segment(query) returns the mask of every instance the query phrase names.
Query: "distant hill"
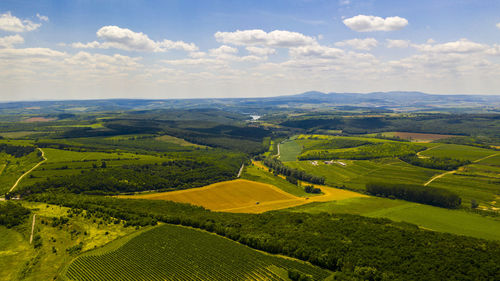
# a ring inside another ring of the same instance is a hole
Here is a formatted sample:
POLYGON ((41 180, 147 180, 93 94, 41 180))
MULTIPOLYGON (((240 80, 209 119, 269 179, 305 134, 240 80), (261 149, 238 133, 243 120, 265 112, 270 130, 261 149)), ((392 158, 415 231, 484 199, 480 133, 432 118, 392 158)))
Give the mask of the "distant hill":
POLYGON ((500 95, 444 95, 428 94, 420 92, 407 92, 403 91, 362 93, 324 93, 316 91, 311 91, 299 94, 258 98, 216 98, 194 99, 126 99, 80 100, 7 102, 0 103, 0 114, 38 114, 42 113, 49 114, 61 114, 75 112, 89 112, 119 110, 182 109, 211 108, 237 111, 242 113, 259 112, 272 109, 287 108, 327 108, 347 106, 362 108, 373 108, 403 111, 417 111, 421 110, 434 111, 458 111, 465 108, 479 109, 486 111, 500 112, 500 95))

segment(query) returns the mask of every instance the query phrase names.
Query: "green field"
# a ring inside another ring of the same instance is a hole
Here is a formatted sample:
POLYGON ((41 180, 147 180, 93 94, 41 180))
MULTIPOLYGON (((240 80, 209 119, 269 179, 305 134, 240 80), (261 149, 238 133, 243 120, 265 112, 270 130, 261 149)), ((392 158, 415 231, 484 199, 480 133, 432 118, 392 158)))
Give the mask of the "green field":
POLYGON ((374 197, 369 198, 355 198, 323 203, 313 203, 289 209, 287 211, 315 213, 327 212, 332 213, 343 213, 356 214, 371 217, 379 217, 388 218, 395 221, 402 221, 412 223, 431 230, 475 237, 493 240, 500 240, 500 218, 485 217, 464 211, 458 210, 453 210, 397 200, 374 197))
POLYGON ((87 170, 92 168, 96 165, 101 166, 102 162, 106 162, 107 167, 112 167, 125 165, 158 163, 167 160, 159 156, 147 155, 128 153, 115 153, 93 152, 84 152, 72 151, 49 148, 43 148, 47 161, 31 173, 20 182, 19 187, 29 186, 36 182, 44 180, 47 178, 54 178, 78 174, 83 170, 87 170))
POLYGON ((5 153, 0 153, 0 195, 10 190, 11 188, 18 179, 21 176, 27 171, 29 170, 42 160, 38 155, 38 151, 34 152, 22 157, 16 158, 12 156, 5 153))
POLYGON ((424 156, 443 157, 447 157, 466 160, 475 161, 487 156, 498 153, 498 151, 491 150, 482 148, 462 145, 450 144, 441 144, 426 151, 419 153, 424 156))
POLYGON ((330 164, 326 164, 322 161, 317 161, 317 165, 313 165, 311 161, 303 161, 287 162, 286 165, 295 168, 304 170, 312 174, 325 177, 327 185, 334 186, 345 186, 349 188, 364 190, 366 183, 373 181, 389 181, 393 183, 408 183, 423 184, 434 175, 440 173, 439 171, 410 165, 397 159, 382 159, 378 160, 339 160, 346 166, 336 163, 330 164))
POLYGON ((0 280, 20 280, 20 269, 22 265, 29 261, 33 251, 28 242, 20 233, 12 229, 8 229, 5 227, 0 225, 0 280))
POLYGON ((184 227, 169 225, 161 225, 131 239, 117 248, 108 252, 99 252, 94 255, 90 252, 74 260, 67 269, 66 276, 73 280, 226 280, 283 280, 287 273, 287 269, 295 269, 322 279, 330 275, 327 271, 298 261, 265 254, 224 238, 205 232, 184 227))
POLYGON ((301 153, 302 148, 300 144, 293 140, 288 140, 279 144, 279 149, 280 155, 279 159, 282 161, 295 161, 297 160, 297 156, 301 153))
POLYGON ((33 215, 22 225, 9 229, 0 226, 0 269, 2 273, 0 280, 29 280, 33 281, 54 279, 75 256, 81 252, 76 249, 73 254, 68 250, 81 244, 81 250, 86 251, 106 244, 133 231, 133 228, 126 228, 122 222, 117 222, 89 216, 84 212, 79 215, 70 215, 69 208, 46 204, 22 201, 23 206, 29 208, 36 216, 34 234, 40 236, 40 246, 36 249, 29 241, 33 215), (67 223, 52 225, 53 218, 68 218, 67 223))
POLYGON ((259 182, 270 184, 276 186, 284 191, 297 196, 304 197, 308 197, 312 195, 305 192, 303 188, 296 185, 292 184, 284 179, 260 168, 254 165, 247 166, 246 165, 244 169, 241 178, 259 182))

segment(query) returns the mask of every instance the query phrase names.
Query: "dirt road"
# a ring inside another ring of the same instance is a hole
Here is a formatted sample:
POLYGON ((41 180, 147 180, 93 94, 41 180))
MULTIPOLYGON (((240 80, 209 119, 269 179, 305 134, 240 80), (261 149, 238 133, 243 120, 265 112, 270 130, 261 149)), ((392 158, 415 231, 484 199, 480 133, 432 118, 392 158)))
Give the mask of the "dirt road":
POLYGON ((21 180, 31 172, 37 168, 47 160, 47 159, 45 156, 44 152, 41 148, 37 148, 41 151, 43 160, 38 163, 32 168, 19 177, 17 181, 15 183, 10 189, 9 192, 12 192, 17 186, 21 180))

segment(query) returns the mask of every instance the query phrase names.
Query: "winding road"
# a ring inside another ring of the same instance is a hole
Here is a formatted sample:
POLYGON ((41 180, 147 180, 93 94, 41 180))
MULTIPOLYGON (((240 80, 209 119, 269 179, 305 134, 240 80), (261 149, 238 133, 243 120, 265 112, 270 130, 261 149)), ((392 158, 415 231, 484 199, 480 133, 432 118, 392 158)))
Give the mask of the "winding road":
POLYGON ((48 160, 46 159, 44 151, 40 148, 37 149, 41 151, 43 160, 38 163, 33 167, 18 178, 18 179, 15 183, 10 189, 9 192, 12 192, 17 186, 21 180, 31 172, 37 168, 46 161, 48 160))

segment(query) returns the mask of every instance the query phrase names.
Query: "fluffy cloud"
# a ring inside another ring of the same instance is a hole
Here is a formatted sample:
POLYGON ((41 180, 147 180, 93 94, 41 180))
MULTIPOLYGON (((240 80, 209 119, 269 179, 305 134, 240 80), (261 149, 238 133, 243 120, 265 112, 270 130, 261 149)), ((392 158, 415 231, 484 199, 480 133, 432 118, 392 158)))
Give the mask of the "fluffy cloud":
POLYGON ((276 52, 276 50, 272 48, 264 47, 247 46, 246 49, 250 54, 258 56, 266 56, 277 53, 276 52))
POLYGON ((68 55, 65 53, 61 52, 47 48, 32 48, 16 49, 12 49, 8 48, 10 49, 0 49, 0 57, 5 58, 28 57, 62 57, 68 55))
POLYGON ((49 20, 50 19, 46 16, 41 15, 37 13, 36 15, 39 20, 48 22, 49 20))
POLYGON ((97 54, 92 54, 85 52, 80 52, 75 55, 69 58, 65 59, 65 63, 69 65, 76 65, 94 69, 105 69, 109 70, 118 67, 122 70, 126 69, 133 70, 139 66, 138 62, 142 58, 134 58, 118 54, 115 54, 111 56, 107 55, 97 54))
POLYGON ((399 30, 403 28, 408 25, 408 21, 404 18, 398 17, 399 16, 385 18, 374 16, 362 15, 358 15, 351 18, 344 19, 343 22, 346 26, 355 31, 359 32, 382 31, 390 31, 399 30))
POLYGON ((472 53, 481 52, 487 50, 489 47, 486 45, 470 41, 467 39, 462 39, 453 42, 449 42, 441 44, 427 44, 413 45, 416 49, 422 52, 445 53, 472 53))
POLYGON ((10 36, 0 37, 0 48, 11 48, 14 46, 12 45, 20 44, 24 43, 24 38, 19 35, 15 34, 17 35, 10 36))
POLYGON ((273 31, 268 33, 259 29, 252 30, 238 30, 234 32, 218 32, 214 34, 217 41, 227 44, 240 45, 259 45, 273 47, 283 47, 285 48, 309 45, 317 43, 315 39, 297 32, 278 30, 273 31))
POLYGON ((378 43, 377 39, 372 38, 360 39, 355 38, 357 39, 346 40, 339 42, 335 43, 336 46, 341 46, 339 47, 348 46, 360 50, 370 50, 373 48, 377 47, 378 43))
POLYGON ((3 14, 0 14, 0 30, 2 30, 10 32, 22 32, 35 30, 41 26, 41 24, 39 23, 35 23, 29 20, 22 20, 12 15, 11 16, 11 12, 7 12, 3 14))
POLYGON ((329 58, 327 59, 337 58, 344 54, 344 51, 340 49, 323 46, 317 45, 312 45, 310 46, 295 47, 290 49, 290 55, 295 58, 329 58))
POLYGON ((221 56, 234 55, 237 53, 238 53, 238 49, 225 45, 223 45, 218 48, 209 50, 209 54, 212 56, 219 57, 221 56))
POLYGON ((100 48, 104 49, 113 48, 131 51, 156 52, 165 52, 173 49, 191 52, 197 51, 198 47, 193 43, 188 43, 181 41, 173 41, 169 40, 157 41, 152 40, 145 34, 141 32, 135 32, 129 29, 123 28, 116 26, 104 26, 97 31, 97 37, 105 42, 102 43, 97 41, 86 43, 77 42, 71 44, 72 47, 77 48, 100 48))
POLYGON ((387 39, 387 47, 390 48, 406 48, 410 46, 410 41, 408 40, 397 40, 387 39))
POLYGON ((500 28, 500 23, 497 23, 496 26, 499 30, 500 28))

